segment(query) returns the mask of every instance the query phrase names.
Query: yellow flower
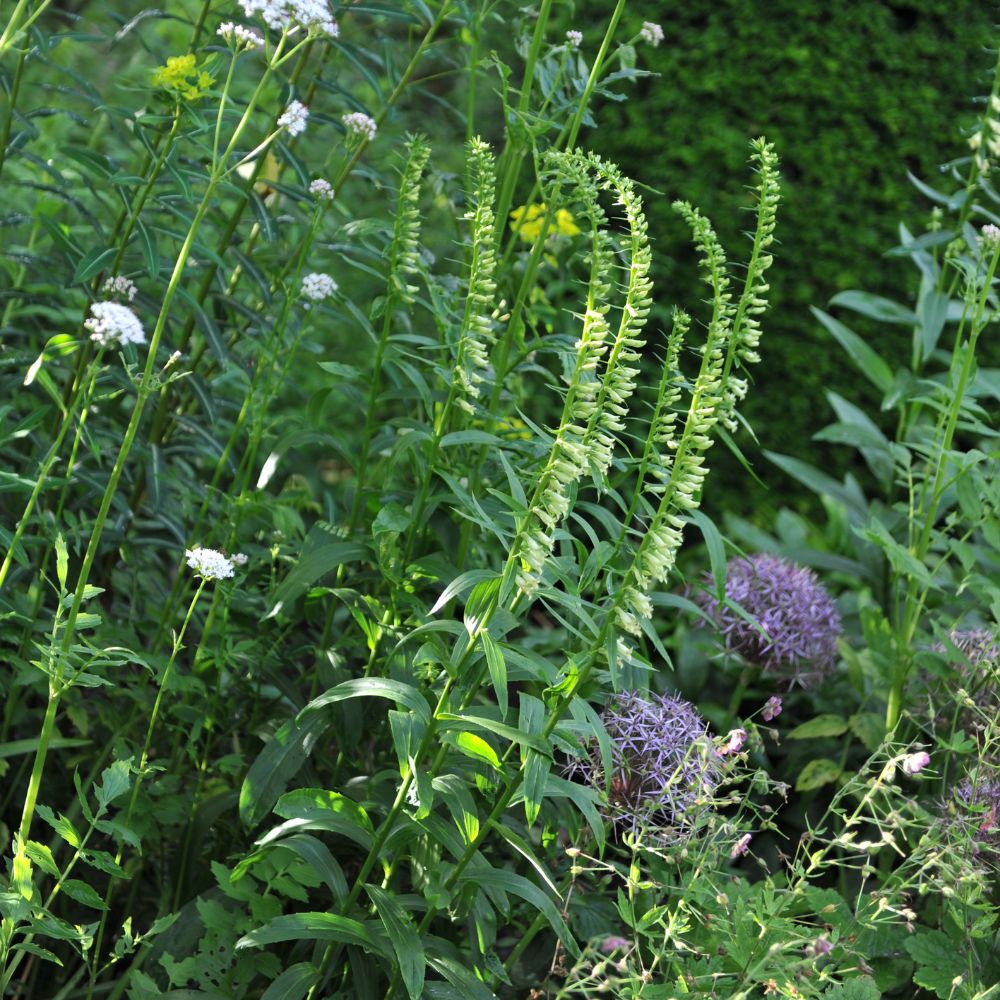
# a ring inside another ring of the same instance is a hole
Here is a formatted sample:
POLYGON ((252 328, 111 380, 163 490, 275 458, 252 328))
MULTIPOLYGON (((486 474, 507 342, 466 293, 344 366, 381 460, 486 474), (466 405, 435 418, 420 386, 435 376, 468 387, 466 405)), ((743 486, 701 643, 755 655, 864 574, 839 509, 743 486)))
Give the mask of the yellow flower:
MULTIPOLYGON (((534 203, 516 208, 510 213, 511 225, 521 239, 527 242, 534 242, 541 233, 546 211, 546 204, 534 203)), ((578 235, 581 231, 574 221, 572 214, 567 209, 558 209, 554 219, 550 220, 546 236, 550 236, 557 232, 560 236, 570 237, 578 235)))
POLYGON ((154 70, 152 74, 152 86, 166 90, 178 97, 190 101, 197 100, 209 91, 214 81, 209 73, 197 68, 195 54, 185 54, 187 55, 168 57, 166 64, 154 70))

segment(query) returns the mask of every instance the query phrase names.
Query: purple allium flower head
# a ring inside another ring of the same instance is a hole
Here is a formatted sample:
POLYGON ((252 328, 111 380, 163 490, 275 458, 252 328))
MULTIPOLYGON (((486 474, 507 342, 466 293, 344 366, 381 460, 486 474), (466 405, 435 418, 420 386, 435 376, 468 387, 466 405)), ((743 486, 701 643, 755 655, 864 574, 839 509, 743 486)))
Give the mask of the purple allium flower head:
MULTIPOLYGON (((982 628, 980 629, 957 629, 949 632, 949 639, 954 646, 965 655, 973 666, 983 665, 991 666, 1000 664, 1000 644, 990 629, 982 628)), ((938 642, 931 647, 934 652, 945 653, 946 649, 943 643, 938 642)))
POLYGON ((726 646, 758 664, 768 673, 788 680, 789 685, 815 686, 834 669, 836 662, 836 643, 842 631, 840 617, 830 596, 812 571, 775 556, 761 553, 747 558, 733 558, 727 565, 726 598, 741 606, 763 629, 763 634, 734 612, 720 603, 711 589, 698 595, 698 602, 716 623, 725 640, 726 646))
MULTIPOLYGON (((601 716, 611 742, 611 768, 608 813, 617 826, 634 833, 643 827, 651 830, 664 841, 680 842, 693 833, 719 776, 719 762, 713 750, 707 725, 691 704, 677 697, 653 694, 646 698, 634 692, 624 692, 616 696, 601 716)), ((573 759, 567 767, 567 774, 602 790, 606 783, 598 746, 593 742, 586 757, 573 759)))
POLYGON ((782 711, 782 699, 777 696, 771 696, 765 704, 762 710, 762 719, 768 723, 780 715, 782 711))
POLYGON ((993 863, 1000 862, 1000 778, 995 770, 987 777, 979 775, 967 778, 958 786, 957 794, 959 813, 955 824, 971 835, 971 839, 979 845, 976 853, 986 852, 993 863), (963 813, 963 808, 969 811, 963 813))

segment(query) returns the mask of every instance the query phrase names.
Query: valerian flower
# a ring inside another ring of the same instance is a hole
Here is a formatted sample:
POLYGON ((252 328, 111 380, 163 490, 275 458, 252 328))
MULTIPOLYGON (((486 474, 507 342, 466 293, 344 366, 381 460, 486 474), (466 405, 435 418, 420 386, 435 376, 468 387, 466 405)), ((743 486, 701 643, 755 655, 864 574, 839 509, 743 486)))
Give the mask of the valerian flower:
POLYGON ((691 704, 675 696, 651 694, 648 698, 632 691, 618 694, 600 716, 611 741, 611 773, 605 775, 597 742, 588 747, 586 756, 572 760, 566 773, 602 791, 609 784, 607 814, 619 828, 636 833, 642 828, 663 841, 678 842, 690 837, 707 811, 720 772, 717 758, 712 749, 707 725, 691 704))
POLYGON ((93 302, 90 307, 90 317, 84 321, 85 328, 91 331, 91 339, 104 348, 113 345, 140 344, 146 343, 146 336, 140 320, 129 307, 113 301, 93 302))
POLYGON ((305 130, 310 110, 301 102, 297 100, 292 100, 278 119, 277 124, 279 128, 283 128, 292 136, 298 136, 305 130))
POLYGON ((987 224, 982 227, 979 234, 979 242, 980 248, 992 250, 1000 241, 1000 227, 993 224, 987 224))
POLYGON ((566 38, 568 45, 574 48, 578 48, 582 44, 583 38, 582 32, 575 30, 568 30, 566 33, 566 38))
POLYGON ((205 95, 210 89, 214 81, 212 76, 203 70, 198 70, 196 55, 189 53, 184 55, 169 57, 164 65, 155 69, 152 74, 152 82, 153 86, 166 90, 176 97, 192 102, 205 95))
POLYGON ((278 31, 291 31, 298 26, 311 32, 322 33, 334 38, 339 37, 339 27, 331 15, 325 0, 240 0, 240 4, 247 17, 258 15, 269 28, 278 31))
POLYGON ((375 139, 377 132, 377 123, 369 116, 361 112, 354 112, 343 115, 342 120, 350 140, 360 138, 370 142, 375 139))
POLYGON ((790 685, 814 686, 834 669, 837 656, 837 641, 842 632, 840 617, 830 596, 811 570, 769 554, 758 554, 748 558, 734 558, 727 566, 725 594, 727 601, 741 606, 759 625, 760 630, 719 600, 710 585, 698 597, 698 601, 717 625, 728 648, 737 651, 769 673, 787 680, 790 685))
POLYGON ((130 279, 124 276, 117 275, 108 277, 104 282, 101 288, 102 293, 114 296, 132 302, 137 294, 137 287, 130 279))
POLYGON ((664 33, 662 28, 659 24, 647 21, 643 23, 640 33, 641 40, 657 48, 664 38, 664 33))
POLYGON ((301 285, 301 294, 314 302, 322 301, 332 295, 338 287, 336 283, 327 273, 310 273, 303 277, 301 285))
POLYGON ((202 547, 196 547, 185 552, 188 567, 192 569, 199 576, 207 580, 213 580, 217 581, 233 577, 237 565, 243 566, 246 562, 246 557, 241 554, 229 556, 220 551, 202 547))
POLYGON ((335 192, 331 184, 326 180, 322 178, 317 178, 312 181, 309 186, 309 193, 313 195, 318 201, 330 201, 334 200, 335 192))
POLYGON ((232 22, 225 22, 220 25, 217 34, 238 49, 260 48, 264 45, 264 39, 258 34, 250 29, 232 22))

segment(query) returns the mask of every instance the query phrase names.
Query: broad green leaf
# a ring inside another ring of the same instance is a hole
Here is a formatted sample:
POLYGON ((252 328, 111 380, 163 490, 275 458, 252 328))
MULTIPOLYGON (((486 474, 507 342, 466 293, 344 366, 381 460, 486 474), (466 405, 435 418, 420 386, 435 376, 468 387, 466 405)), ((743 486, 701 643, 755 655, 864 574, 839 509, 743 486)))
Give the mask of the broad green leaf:
POLYGON ((890 367, 861 337, 825 312, 814 307, 810 307, 812 313, 822 324, 846 352, 859 370, 867 378, 883 393, 887 392, 893 384, 893 375, 890 367))
POLYGON ((467 726, 474 726, 493 733, 509 741, 517 743, 525 747, 529 747, 549 757, 551 752, 539 735, 530 734, 519 729, 481 715, 474 715, 469 713, 459 714, 442 712, 437 715, 441 730, 455 729, 460 724, 467 726))
POLYGON ((127 760, 117 760, 109 767, 103 771, 101 785, 95 788, 95 793, 98 804, 101 809, 106 809, 109 804, 129 790, 131 783, 132 762, 131 758, 127 760))
POLYGON ((912 310, 890 299, 864 291, 850 290, 838 293, 830 299, 829 304, 847 308, 870 318, 883 322, 912 326, 917 325, 917 316, 912 310))
POLYGON ((319 980, 319 970, 309 962, 300 962, 287 969, 274 980, 262 996, 261 1000, 302 1000, 319 980))
POLYGON ((235 945, 236 950, 259 947, 289 941, 334 941, 355 945, 388 959, 391 955, 389 944, 380 925, 371 921, 361 921, 325 912, 304 912, 279 916, 240 938, 235 945))
POLYGON ((343 682, 327 691, 306 705, 299 714, 300 720, 310 717, 328 705, 360 697, 375 697, 389 699, 412 710, 425 722, 430 722, 431 712, 426 700, 414 687, 403 682, 384 678, 358 678, 343 682))
POLYGON ((483 628, 496 608, 501 581, 499 575, 494 578, 482 581, 474 587, 467 600, 464 612, 464 624, 469 634, 473 635, 483 628))
POLYGON ((868 712, 853 714, 849 720, 850 729, 854 734, 870 752, 877 751, 885 736, 885 724, 884 715, 868 712))
POLYGON ((58 879, 61 874, 49 847, 38 842, 29 840, 25 846, 25 852, 28 856, 42 871, 51 876, 58 879))
POLYGON ((508 709, 508 694, 506 665, 502 649, 490 635, 487 631, 483 631, 480 635, 493 687, 495 692, 502 716, 506 716, 508 709))
POLYGON ((462 593, 465 589, 496 577, 495 572, 484 570, 469 570, 456 577, 451 583, 447 585, 428 613, 434 615, 445 606, 449 600, 462 593))
POLYGON ((240 818, 247 828, 255 826, 266 816, 285 789, 289 780, 297 773, 319 740, 333 722, 327 713, 315 712, 300 719, 289 719, 274 733, 250 768, 241 788, 239 804, 240 818))
POLYGON ((393 894, 375 885, 366 884, 365 889, 373 904, 396 954, 401 976, 411 1000, 419 1000, 423 989, 426 962, 420 936, 410 915, 402 907, 393 894))
POLYGON ((80 835, 71 821, 61 814, 57 817, 49 807, 43 804, 36 804, 36 812, 42 820, 55 830, 57 834, 73 848, 79 847, 82 841, 80 835))
POLYGON ((513 871, 496 869, 483 861, 465 870, 460 879, 461 882, 481 887, 491 887, 518 896, 526 901, 545 917, 568 952, 575 958, 580 957, 580 949, 551 897, 531 881, 513 871))
POLYGON ((800 773, 795 785, 796 791, 810 791, 836 781, 842 772, 841 766, 834 761, 826 758, 819 758, 806 764, 800 773))
POLYGON ((455 746, 466 755, 473 759, 479 760, 488 764, 499 770, 500 766, 500 760, 492 746, 480 737, 472 733, 466 732, 459 732, 454 734, 453 741, 455 746))
POLYGON ((317 838, 305 833, 298 833, 274 842, 270 847, 274 849, 285 849, 293 852, 310 866, 313 870, 329 887, 334 898, 339 903, 343 903, 347 898, 349 891, 346 879, 340 865, 333 856, 327 845, 317 838))
POLYGON ((106 910, 107 906, 95 889, 85 882, 75 879, 67 879, 62 882, 61 891, 70 898, 88 907, 99 910, 106 910))
POLYGON ((57 578, 62 592, 66 593, 68 573, 68 551, 64 537, 61 532, 57 534, 55 542, 57 573, 57 578))
POLYGON ((949 1000, 954 997, 953 980, 967 971, 967 964, 961 947, 940 930, 921 930, 904 941, 904 946, 917 966, 913 976, 914 983, 932 992, 942 1000, 949 1000))
POLYGON ((834 714, 823 714, 796 727, 786 734, 788 739, 813 739, 840 736, 848 730, 848 721, 842 717, 834 714))
POLYGON ((523 789, 526 819, 529 828, 533 825, 539 814, 544 799, 547 780, 552 762, 549 758, 529 750, 527 754, 527 760, 524 766, 525 774, 523 789))

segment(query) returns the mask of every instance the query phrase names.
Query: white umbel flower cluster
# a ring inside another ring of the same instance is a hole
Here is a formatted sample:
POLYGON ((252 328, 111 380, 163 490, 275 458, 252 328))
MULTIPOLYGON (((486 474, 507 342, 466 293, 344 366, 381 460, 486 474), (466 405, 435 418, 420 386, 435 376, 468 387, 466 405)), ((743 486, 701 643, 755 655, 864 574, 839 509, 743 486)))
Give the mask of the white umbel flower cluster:
POLYGON ((314 302, 319 302, 331 296, 337 289, 337 283, 326 273, 310 273, 303 277, 301 285, 301 294, 314 302))
POLYGON ((247 17, 259 16, 268 27, 277 31, 289 31, 300 26, 310 32, 322 33, 334 38, 339 37, 339 28, 331 15, 325 0, 240 0, 240 4, 247 17))
POLYGON ((361 137, 370 142, 375 139, 377 132, 376 122, 369 116, 361 112, 352 112, 344 115, 342 120, 348 132, 348 137, 361 137))
POLYGON ((131 280, 123 276, 111 276, 106 279, 101 288, 102 293, 114 296, 132 302, 137 294, 137 287, 131 280))
POLYGON ((248 558, 242 554, 237 554, 231 557, 220 551, 202 547, 196 547, 185 552, 188 567, 192 569, 197 575, 207 580, 219 580, 228 579, 234 576, 235 568, 246 564, 248 558))
POLYGON ((309 186, 309 193, 315 197, 318 201, 333 201, 335 197, 335 191, 331 184, 326 180, 321 178, 317 178, 312 181, 309 186))
POLYGON ((232 22, 225 22, 219 26, 217 34, 238 49, 258 48, 264 46, 264 39, 258 34, 250 29, 232 22))
POLYGON ((90 307, 90 316, 83 325, 91 332, 91 339, 103 347, 119 344, 146 344, 146 336, 140 320, 130 308, 113 301, 93 302, 90 307))
POLYGON ((277 121, 278 128, 284 128, 292 136, 298 136, 306 129, 309 113, 308 108, 301 102, 297 100, 292 100, 277 121))
POLYGON ((643 23, 640 33, 640 39, 656 48, 665 38, 663 29, 659 24, 647 21, 643 23))
POLYGON ((573 48, 577 48, 582 44, 583 38, 582 32, 575 30, 570 30, 566 32, 566 39, 568 44, 573 48))

